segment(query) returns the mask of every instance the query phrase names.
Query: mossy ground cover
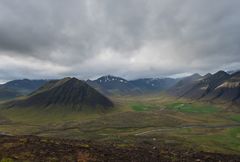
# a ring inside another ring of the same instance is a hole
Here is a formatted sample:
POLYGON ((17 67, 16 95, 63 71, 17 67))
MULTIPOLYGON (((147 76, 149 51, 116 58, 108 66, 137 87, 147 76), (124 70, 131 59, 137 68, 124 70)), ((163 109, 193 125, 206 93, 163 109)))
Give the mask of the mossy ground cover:
POLYGON ((10 158, 2 158, 2 160, 0 162, 14 162, 14 160, 10 158))
MULTIPOLYGON (((50 109, 44 109, 31 107, 29 108, 9 109, 0 109, 0 115, 5 116, 12 121, 17 122, 21 122, 33 124, 38 125, 53 123, 63 123, 71 121, 81 121, 89 119, 94 119, 106 113, 99 111, 72 111, 67 108, 58 107, 50 109)), ((111 114, 111 111, 106 112, 111 114)))
POLYGON ((172 145, 164 146, 165 145, 152 144, 146 141, 142 141, 138 143, 132 145, 124 144, 117 144, 114 142, 108 142, 113 139, 108 139, 107 142, 99 142, 76 140, 69 140, 65 139, 44 137, 30 136, 0 136, 0 162, 12 162, 13 160, 17 162, 23 161, 28 162, 42 161, 47 162, 59 161, 76 162, 76 161, 83 162, 92 161, 90 162, 109 161, 168 161, 183 161, 187 162, 200 161, 238 161, 240 155, 230 155, 215 153, 201 152, 193 150, 190 150, 184 147, 176 147, 176 145, 172 145), (4 145, 9 143, 10 140, 13 147, 6 149, 4 145))
POLYGON ((166 108, 172 110, 178 111, 186 113, 202 113, 200 114, 209 113, 215 113, 219 111, 220 111, 220 109, 216 107, 215 106, 202 104, 190 103, 177 102, 175 103, 171 103, 166 105, 166 108))
POLYGON ((131 104, 132 111, 133 110, 139 112, 145 111, 149 111, 154 110, 160 108, 158 106, 144 103, 135 103, 131 104))
POLYGON ((240 114, 233 114, 233 116, 232 114, 230 118, 235 121, 240 122, 240 114))
POLYGON ((192 135, 190 139, 191 143, 194 143, 198 145, 200 150, 202 150, 210 152, 214 152, 233 153, 240 153, 240 127, 235 127, 237 128, 230 128, 222 129, 222 130, 209 133, 206 132, 205 134, 201 135, 192 135))

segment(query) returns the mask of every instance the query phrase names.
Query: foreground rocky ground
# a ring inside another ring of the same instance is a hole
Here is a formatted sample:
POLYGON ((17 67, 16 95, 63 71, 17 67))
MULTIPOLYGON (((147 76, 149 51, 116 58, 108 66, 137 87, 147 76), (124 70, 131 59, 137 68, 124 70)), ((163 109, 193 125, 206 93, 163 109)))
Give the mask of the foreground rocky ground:
POLYGON ((82 141, 59 139, 37 137, 35 136, 12 136, 0 135, 0 162, 9 162, 13 161, 19 162, 23 161, 36 162, 55 162, 53 161, 62 162, 104 162, 102 161, 111 162, 156 162, 173 162, 171 161, 178 162, 203 162, 207 161, 212 162, 240 162, 240 155, 228 155, 213 153, 200 152, 196 152, 192 150, 181 149, 173 147, 166 146, 160 147, 151 146, 146 144, 138 144, 135 146, 123 146, 111 144, 106 144, 94 143, 90 141, 82 141))

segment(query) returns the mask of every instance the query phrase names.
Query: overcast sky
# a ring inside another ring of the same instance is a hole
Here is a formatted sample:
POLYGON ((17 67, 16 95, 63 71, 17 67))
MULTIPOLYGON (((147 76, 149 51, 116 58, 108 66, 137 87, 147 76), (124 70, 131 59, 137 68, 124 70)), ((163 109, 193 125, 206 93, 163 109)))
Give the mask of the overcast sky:
POLYGON ((74 76, 82 79, 93 78, 103 75, 111 74, 131 79, 143 77, 150 77, 177 76, 185 74, 214 72, 221 69, 225 70, 240 69, 240 1, 238 0, 0 0, 0 81, 25 78, 59 78, 69 76, 74 76))

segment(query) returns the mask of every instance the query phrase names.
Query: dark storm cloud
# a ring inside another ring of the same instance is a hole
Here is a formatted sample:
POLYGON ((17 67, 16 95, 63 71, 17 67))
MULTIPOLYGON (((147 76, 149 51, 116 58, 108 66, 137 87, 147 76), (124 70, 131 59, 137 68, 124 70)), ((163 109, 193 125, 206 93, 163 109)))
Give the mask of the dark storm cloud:
POLYGON ((240 27, 240 1, 236 0, 198 0, 194 1, 190 0, 154 0, 150 1, 146 0, 123 0, 119 1, 111 0, 68 0, 43 0, 39 1, 29 0, 0 0, 0 80, 28 77, 29 78, 40 78, 63 77, 67 75, 83 78, 90 78, 102 75, 109 74, 120 75, 128 78, 164 76, 181 73, 206 72, 213 72, 219 69, 236 68, 240 65, 240 35, 239 31, 240 27))

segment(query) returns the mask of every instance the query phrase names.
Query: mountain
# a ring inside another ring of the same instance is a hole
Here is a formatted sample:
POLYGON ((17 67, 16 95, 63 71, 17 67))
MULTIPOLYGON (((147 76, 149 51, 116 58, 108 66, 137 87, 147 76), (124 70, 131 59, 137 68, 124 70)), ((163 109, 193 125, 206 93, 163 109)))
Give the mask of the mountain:
POLYGON ((42 107, 44 108, 55 107, 74 108, 74 110, 81 110, 87 108, 95 108, 97 107, 102 108, 106 108, 113 107, 113 103, 106 97, 101 94, 93 88, 89 86, 86 82, 78 80, 79 79, 73 78, 65 78, 61 80, 52 80, 45 84, 37 90, 24 99, 11 101, 6 103, 7 108, 8 107, 42 107))
POLYGON ((198 81, 196 85, 193 86, 191 90, 184 94, 184 96, 189 98, 196 99, 200 99, 204 98, 207 99, 211 99, 211 94, 215 89, 215 88, 221 84, 227 79, 231 76, 227 73, 223 71, 220 71, 216 73, 215 74, 204 77, 198 81))
POLYGON ((130 83, 131 83, 140 89, 141 89, 142 92, 157 92, 169 89, 171 87, 176 84, 178 80, 177 79, 167 78, 162 78, 164 79, 158 78, 146 78, 142 79, 139 79, 130 81, 130 83))
POLYGON ((99 79, 94 80, 88 80, 87 83, 91 86, 103 93, 107 95, 117 95, 134 94, 140 94, 142 93, 140 89, 136 86, 130 82, 125 79, 122 78, 109 75, 98 78, 99 79))
POLYGON ((47 80, 34 80, 25 79, 21 80, 14 80, 1 85, 0 86, 0 100, 12 99, 21 96, 26 95, 34 91, 47 82, 47 80))
POLYGON ((196 100, 198 100, 216 102, 240 104, 240 72, 237 72, 233 74, 230 74, 223 71, 220 71, 214 74, 208 74, 204 76, 197 75, 193 75, 189 77, 185 78, 180 81, 168 91, 169 94, 174 96, 188 98, 196 100))
POLYGON ((179 79, 165 78, 162 79, 158 78, 147 78, 132 80, 129 81, 123 78, 118 77, 109 75, 98 78, 99 79, 94 80, 88 80, 87 83, 96 89, 107 95, 142 95, 148 93, 154 93, 162 91, 167 89, 175 85, 178 80, 179 79))
POLYGON ((198 84, 203 77, 204 76, 202 76, 198 74, 193 74, 193 75, 183 78, 167 91, 168 93, 168 94, 179 97, 182 97, 194 88, 194 86, 198 84))
POLYGON ((213 93, 217 87, 223 83, 230 78, 230 75, 227 73, 223 71, 220 71, 212 75, 211 76, 204 79, 195 87, 196 91, 197 89, 201 89, 202 90, 200 94, 199 95, 198 94, 199 98, 204 98, 204 100, 212 100, 213 98, 213 93))
POLYGON ((224 101, 233 102, 240 104, 240 71, 231 75, 229 79, 226 80, 221 84, 217 87, 215 89, 212 94, 212 99, 220 101, 224 101))

